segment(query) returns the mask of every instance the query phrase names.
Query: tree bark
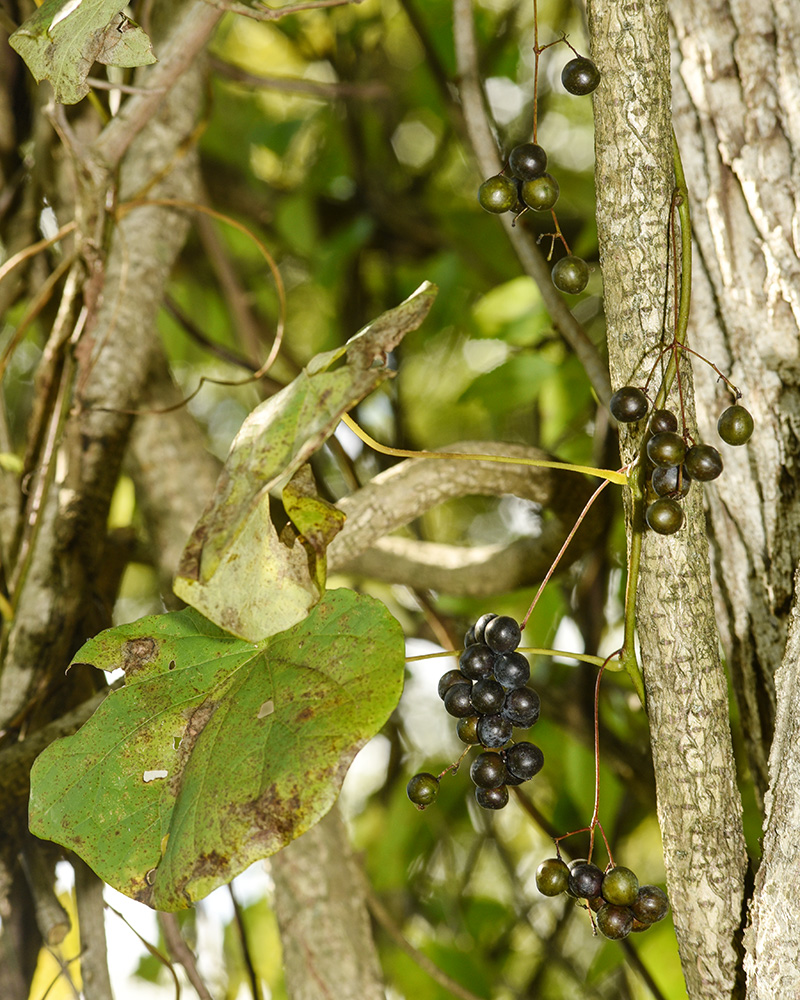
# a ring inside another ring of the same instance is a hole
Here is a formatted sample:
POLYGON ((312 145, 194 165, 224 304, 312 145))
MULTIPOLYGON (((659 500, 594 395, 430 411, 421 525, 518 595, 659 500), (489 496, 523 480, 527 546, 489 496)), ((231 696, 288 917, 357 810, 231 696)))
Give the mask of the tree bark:
MULTIPOLYGON (((798 223, 800 219, 800 26, 795 5, 784 0, 705 1, 676 0, 670 6, 675 38, 675 119, 693 207, 696 246, 691 337, 693 345, 725 370, 743 393, 742 402, 755 417, 755 432, 747 448, 724 448, 725 473, 707 494, 718 622, 738 706, 750 770, 765 811, 762 861, 756 880, 746 947, 747 995, 750 1000, 794 996, 800 992, 800 971, 797 964, 797 928, 800 924, 800 877, 786 847, 797 835, 796 803, 800 800, 800 774, 795 735, 800 715, 796 686, 798 591, 795 569, 800 559, 800 517, 798 513, 798 458, 800 454, 800 368, 797 363, 800 322, 798 223)), ((697 372, 698 422, 705 438, 713 439, 718 412, 729 402, 712 372, 702 367, 697 372)))
MULTIPOLYGON (((732 997, 740 960, 736 937, 740 927, 746 863, 741 807, 731 746, 726 681, 719 659, 701 495, 696 486, 685 502, 687 526, 674 537, 644 533, 636 606, 636 617, 646 689, 667 880, 688 992, 692 1000, 732 997)), ((597 209, 612 385, 643 384, 659 346, 673 338, 670 326, 664 334, 665 296, 669 272, 668 237, 673 186, 669 52, 666 2, 620 6, 607 0, 594 0, 588 9, 593 55, 603 77, 595 96, 597 209)), ((631 533, 643 532, 641 503, 631 510, 631 533)), ((693 420, 689 370, 683 378, 689 421, 693 420)), ((623 449, 632 457, 633 436, 623 433, 623 449)))

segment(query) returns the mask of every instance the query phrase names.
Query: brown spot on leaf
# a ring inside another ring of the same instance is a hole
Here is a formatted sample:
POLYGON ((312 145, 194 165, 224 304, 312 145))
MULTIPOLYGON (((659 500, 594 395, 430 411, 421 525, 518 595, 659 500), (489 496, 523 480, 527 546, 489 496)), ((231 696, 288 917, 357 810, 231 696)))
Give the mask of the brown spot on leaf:
POLYGON ((150 663, 154 661, 158 654, 158 645, 152 637, 140 637, 127 641, 124 645, 122 651, 122 666, 126 677, 131 677, 150 663))

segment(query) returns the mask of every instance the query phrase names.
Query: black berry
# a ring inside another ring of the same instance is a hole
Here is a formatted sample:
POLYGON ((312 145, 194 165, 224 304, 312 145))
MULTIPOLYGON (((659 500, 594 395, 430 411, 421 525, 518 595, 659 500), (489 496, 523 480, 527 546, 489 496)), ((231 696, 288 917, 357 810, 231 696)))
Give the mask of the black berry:
POLYGON ((633 925, 634 917, 630 907, 611 904, 607 904, 598 910, 595 920, 598 929, 603 936, 612 940, 620 940, 630 935, 633 925))
POLYGON ((438 695, 443 700, 448 689, 458 683, 469 683, 469 679, 460 671, 456 669, 451 669, 442 675, 438 683, 438 695))
POLYGON ((582 862, 570 868, 568 887, 569 894, 579 898, 587 898, 600 895, 603 878, 603 872, 599 867, 589 862, 582 862))
POLYGON ((484 643, 484 634, 485 628, 489 621, 499 616, 495 613, 486 613, 478 618, 473 627, 475 639, 475 642, 480 643, 484 643))
POLYGON ((647 413, 649 404, 646 395, 641 389, 631 386, 624 386, 613 394, 609 403, 609 408, 612 415, 620 422, 626 423, 640 421, 647 413))
POLYGON ((688 494, 691 484, 691 478, 682 465, 677 467, 657 468, 653 470, 651 481, 654 492, 659 496, 668 496, 674 498, 683 498, 688 494))
POLYGON ((517 178, 524 181, 532 179, 543 174, 547 164, 547 156, 545 150, 537 144, 530 142, 518 145, 511 150, 508 160, 509 168, 512 174, 517 178))
POLYGON ((459 668, 466 678, 477 680, 491 676, 494 664, 494 653, 482 642, 467 647, 459 658, 459 668))
POLYGON ((746 443, 750 438, 754 429, 754 422, 752 416, 747 409, 740 405, 736 404, 727 408, 720 416, 718 422, 718 432, 723 441, 730 445, 738 446, 746 443))
POLYGON ((496 175, 483 182, 480 186, 478 194, 479 203, 483 209, 494 214, 500 214, 514 209, 518 203, 518 194, 517 187, 513 179, 502 175, 496 175))
POLYGON ((468 682, 455 684, 446 691, 444 698, 444 705, 447 712, 451 715, 457 718, 466 717, 475 713, 471 701, 471 684, 468 682))
POLYGON ((439 788, 439 780, 432 774, 424 772, 413 776, 407 784, 407 797, 421 810, 434 802, 437 797, 439 788))
POLYGON ((678 422, 676 414, 672 411, 665 409, 658 409, 653 411, 649 423, 649 428, 652 434, 664 432, 677 432, 678 422))
POLYGON ((504 688, 495 679, 488 678, 479 681, 473 686, 471 694, 472 705, 477 713, 484 715, 490 715, 499 713, 503 707, 506 695, 504 688))
POLYGON ((634 917, 643 924, 652 924, 664 918, 669 910, 669 904, 667 896, 657 885, 644 885, 639 888, 637 896, 631 907, 634 917))
POLYGON ((470 775, 474 784, 483 788, 495 788, 504 783, 506 775, 506 765, 501 755, 493 751, 488 751, 478 755, 471 764, 470 775))
POLYGON ((526 657, 519 652, 513 651, 508 653, 496 654, 494 662, 494 678, 505 688, 510 689, 525 686, 530 676, 530 666, 526 657))
POLYGON ((486 788, 476 787, 475 792, 475 798, 477 802, 482 808, 489 809, 501 809, 508 803, 509 797, 509 793, 504 784, 498 787, 488 789, 486 788))
POLYGON ((484 632, 484 640, 487 646, 496 653, 505 653, 513 651, 517 648, 521 639, 521 630, 516 620, 508 616, 500 616, 492 619, 486 626, 484 632))
POLYGON ((703 482, 715 479, 722 473, 723 465, 720 453, 713 446, 702 444, 692 446, 687 452, 684 463, 688 472, 693 478, 703 482))
POLYGON ((584 96, 594 91, 599 84, 601 75, 595 64, 588 58, 579 56, 569 61, 562 70, 561 78, 564 88, 570 93, 577 96, 584 96))
POLYGON ((529 742, 521 742, 515 744, 504 751, 505 765, 509 773, 525 782, 537 774, 542 769, 544 762, 544 755, 539 747, 529 742))
POLYGON ((650 461, 657 467, 667 467, 680 465, 684 460, 686 453, 686 445, 682 437, 676 433, 667 431, 653 435, 647 442, 647 455, 650 461))
POLYGON ((495 749, 503 746, 509 742, 513 733, 512 723, 499 714, 493 715, 484 715, 479 718, 476 729, 481 745, 489 749, 495 749))
POLYGON ((551 271, 551 279, 556 288, 567 294, 578 294, 585 289, 589 279, 589 268, 585 261, 575 255, 569 255, 556 262, 551 271))
POLYGON ((649 505, 645 513, 645 519, 649 527, 657 533, 664 535, 672 534, 678 531, 684 523, 684 512, 677 501, 668 497, 662 497, 649 505))
POLYGON ((528 687, 521 687, 507 691, 502 711, 502 716, 516 727, 523 728, 528 728, 537 722, 540 712, 540 698, 536 691, 528 687))

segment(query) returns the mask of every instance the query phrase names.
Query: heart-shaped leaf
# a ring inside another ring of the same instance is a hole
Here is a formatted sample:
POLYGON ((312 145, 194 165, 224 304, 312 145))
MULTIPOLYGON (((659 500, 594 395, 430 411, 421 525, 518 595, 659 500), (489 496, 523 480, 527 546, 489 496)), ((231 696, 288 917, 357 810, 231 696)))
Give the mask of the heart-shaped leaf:
POLYGON ((30 826, 33 833, 74 850, 107 882, 127 895, 164 911, 184 908, 230 879, 254 861, 276 852, 319 820, 331 808, 353 755, 380 729, 399 700, 405 671, 402 629, 379 601, 344 590, 330 592, 302 623, 258 645, 227 635, 192 609, 149 618, 105 631, 85 644, 75 659, 105 670, 125 669, 125 685, 109 696, 76 735, 55 741, 37 759, 31 773, 30 826))

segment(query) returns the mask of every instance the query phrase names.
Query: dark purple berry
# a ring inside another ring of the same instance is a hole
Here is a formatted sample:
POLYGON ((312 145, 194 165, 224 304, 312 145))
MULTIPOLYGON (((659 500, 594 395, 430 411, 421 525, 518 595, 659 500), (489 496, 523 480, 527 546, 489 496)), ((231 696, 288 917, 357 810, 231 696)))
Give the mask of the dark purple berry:
POLYGON ((476 787, 475 792, 475 798, 477 802, 482 808, 489 809, 502 809, 508 802, 509 798, 509 794, 506 786, 502 785, 491 789, 476 787))
POLYGON ((720 453, 714 447, 704 444, 693 445, 687 452, 684 463, 687 470, 694 479, 705 482, 714 480, 720 475, 723 469, 723 465, 720 453))
POLYGON ((467 678, 475 680, 491 677, 494 665, 494 654, 485 643, 475 643, 464 650, 459 659, 459 669, 467 678))
POLYGON ((686 453, 686 445, 682 437, 676 433, 666 431, 654 435, 647 441, 647 455, 652 464, 658 467, 668 467, 680 465, 684 460, 686 453))
POLYGON ((634 917, 643 924, 652 924, 664 918, 669 910, 669 903, 666 893, 657 886, 653 885, 644 885, 639 888, 637 896, 631 907, 634 917))
POLYGON ((508 653, 496 654, 494 662, 494 677, 502 686, 508 689, 524 686, 530 677, 530 666, 526 657, 519 652, 513 651, 508 653))
POLYGON ((598 929, 603 936, 612 940, 620 940, 630 935, 633 925, 634 917, 630 907, 610 904, 606 904, 597 912, 595 920, 598 929))
POLYGON ((448 689, 458 683, 469 683, 469 679, 460 671, 456 669, 451 669, 442 675, 438 683, 438 695, 443 700, 448 689))
POLYGON ((503 707, 506 695, 504 688, 495 679, 489 678, 480 680, 473 686, 471 694, 472 704, 477 713, 484 715, 498 714, 503 707))
POLYGON ((529 742, 521 742, 515 744, 504 751, 504 757, 507 770, 514 776, 526 781, 533 777, 542 769, 544 761, 544 755, 539 747, 529 742))
POLYGON ((480 753, 473 761, 470 768, 470 777, 475 785, 485 788, 494 788, 503 784, 506 776, 506 766, 502 756, 494 751, 480 753))
POLYGON ((484 643, 484 634, 485 628, 489 621, 499 616, 495 613, 486 613, 478 618, 473 627, 476 643, 484 643))
POLYGON ((617 421, 624 423, 636 422, 642 419, 647 413, 649 404, 646 395, 641 389, 631 386, 624 386, 613 394, 609 403, 610 411, 617 421))
POLYGON ((577 898, 587 898, 600 895, 603 878, 603 871, 591 862, 585 862, 570 868, 568 887, 569 893, 577 898))
POLYGON ((484 632, 484 640, 488 647, 496 653, 505 653, 513 651, 517 648, 521 639, 521 630, 516 620, 508 616, 499 616, 491 620, 486 626, 484 632))
POLYGON ((447 690, 444 697, 444 705, 447 712, 451 715, 457 718, 466 717, 475 713, 471 701, 471 684, 468 682, 454 685, 447 690))
POLYGON ((511 150, 508 160, 509 168, 512 174, 517 178, 524 181, 532 179, 543 174, 547 164, 547 156, 545 150, 535 143, 530 142, 518 145, 511 150))
POLYGON ((481 744, 488 749, 495 749, 503 746, 509 742, 513 734, 513 724, 501 715, 484 715, 480 717, 477 726, 477 734, 481 744))
POLYGON ((667 496, 676 499, 685 497, 688 493, 692 482, 691 478, 682 465, 663 468, 657 468, 653 470, 651 481, 654 492, 659 496, 667 496))
POLYGON ((538 693, 530 687, 523 687, 510 690, 506 694, 502 712, 503 717, 515 726, 522 728, 529 728, 538 720, 540 712, 540 699, 538 693))
POLYGON ((678 425, 677 415, 672 411, 665 409, 658 409, 653 411, 649 423, 650 433, 655 434, 663 432, 676 432, 678 425))
POLYGON ((601 75, 595 64, 589 58, 578 56, 569 61, 564 67, 561 74, 562 84, 568 93, 578 96, 586 96, 595 90, 599 84, 601 75))

